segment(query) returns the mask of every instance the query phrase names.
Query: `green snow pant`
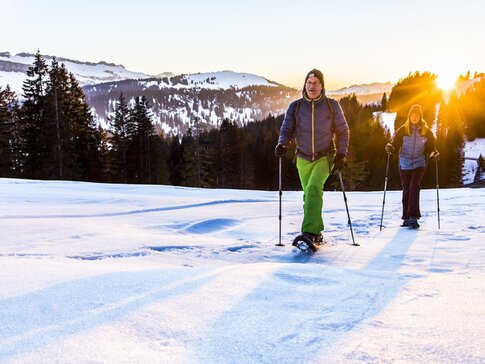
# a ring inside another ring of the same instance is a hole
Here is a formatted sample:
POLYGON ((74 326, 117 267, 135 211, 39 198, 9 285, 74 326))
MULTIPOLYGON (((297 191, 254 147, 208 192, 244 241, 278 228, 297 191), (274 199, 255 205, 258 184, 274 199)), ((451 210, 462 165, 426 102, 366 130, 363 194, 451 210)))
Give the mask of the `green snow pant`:
POLYGON ((323 198, 323 187, 330 173, 329 168, 329 163, 327 157, 324 157, 312 162, 299 157, 297 159, 297 167, 301 184, 304 193, 303 197, 304 203, 304 216, 301 229, 302 232, 306 232, 318 235, 324 228, 322 216, 323 198))

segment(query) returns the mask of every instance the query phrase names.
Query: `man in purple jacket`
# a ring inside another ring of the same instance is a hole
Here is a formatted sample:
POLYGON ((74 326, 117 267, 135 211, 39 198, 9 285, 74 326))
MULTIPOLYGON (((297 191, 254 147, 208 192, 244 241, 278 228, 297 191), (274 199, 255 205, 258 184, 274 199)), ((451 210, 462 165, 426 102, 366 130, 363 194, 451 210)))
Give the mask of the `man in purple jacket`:
POLYGON ((321 70, 313 69, 306 75, 303 91, 303 97, 291 103, 287 111, 280 130, 279 140, 275 150, 275 155, 280 158, 287 150, 291 141, 296 139, 296 162, 300 180, 304 194, 304 214, 301 231, 313 241, 319 243, 323 238, 322 232, 324 228, 322 216, 323 198, 323 187, 331 172, 340 171, 345 165, 349 142, 349 127, 338 101, 325 97, 324 80, 321 70), (333 161, 333 167, 330 171, 331 159, 335 152, 337 153, 333 161))

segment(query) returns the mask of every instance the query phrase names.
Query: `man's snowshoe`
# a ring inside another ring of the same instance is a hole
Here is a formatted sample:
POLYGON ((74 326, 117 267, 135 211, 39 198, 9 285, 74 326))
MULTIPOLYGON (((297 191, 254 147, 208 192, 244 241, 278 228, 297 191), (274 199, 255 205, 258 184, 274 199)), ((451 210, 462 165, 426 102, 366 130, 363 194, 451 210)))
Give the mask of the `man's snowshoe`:
POLYGON ((299 235, 293 240, 292 245, 307 253, 312 253, 317 251, 320 245, 324 244, 323 236, 322 234, 316 235, 309 233, 303 233, 299 235))

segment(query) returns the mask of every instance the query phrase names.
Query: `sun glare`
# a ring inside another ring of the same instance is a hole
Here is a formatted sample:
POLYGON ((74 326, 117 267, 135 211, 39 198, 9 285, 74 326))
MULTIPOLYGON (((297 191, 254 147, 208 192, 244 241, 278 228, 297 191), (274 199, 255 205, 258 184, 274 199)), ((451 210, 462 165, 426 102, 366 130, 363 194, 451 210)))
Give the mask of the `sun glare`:
POLYGON ((449 91, 455 88, 455 85, 457 80, 457 76, 455 75, 443 73, 439 73, 438 75, 437 82, 437 86, 443 90, 444 91, 449 91))

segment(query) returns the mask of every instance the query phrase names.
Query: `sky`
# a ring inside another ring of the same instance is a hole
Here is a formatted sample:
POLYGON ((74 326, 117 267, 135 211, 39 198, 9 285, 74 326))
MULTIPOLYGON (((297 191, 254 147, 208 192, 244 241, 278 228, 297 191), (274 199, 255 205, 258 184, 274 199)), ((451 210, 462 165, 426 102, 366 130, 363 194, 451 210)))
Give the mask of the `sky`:
POLYGON ((172 72, 176 74, 229 70, 256 74, 288 86, 301 87, 306 73, 313 68, 321 69, 324 73, 327 89, 332 90, 349 85, 376 82, 396 82, 414 71, 431 71, 443 77, 456 77, 467 72, 485 72, 485 51, 481 37, 485 32, 485 2, 478 0, 393 0, 344 0, 340 1, 314 0, 248 0, 242 1, 220 0, 139 0, 135 2, 122 0, 92 0, 76 1, 54 0, 35 1, 19 0, 0 0, 0 50, 16 54, 22 52, 35 53, 38 49, 44 54, 91 62, 104 61, 123 65, 129 70, 153 74, 172 72))

